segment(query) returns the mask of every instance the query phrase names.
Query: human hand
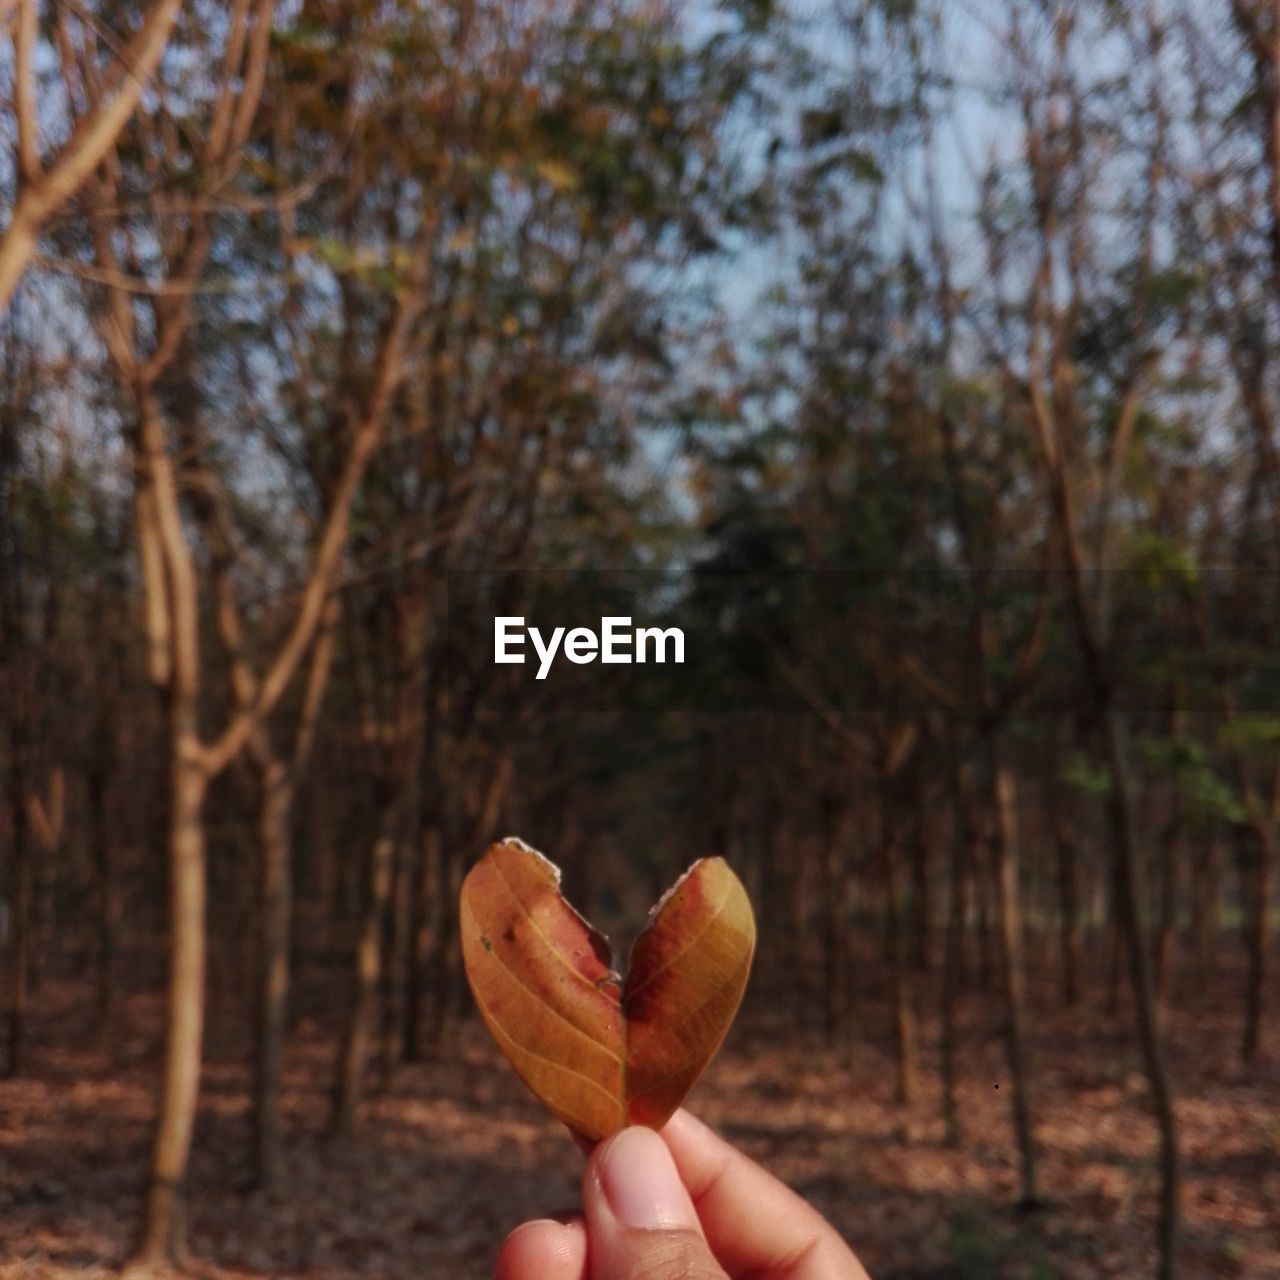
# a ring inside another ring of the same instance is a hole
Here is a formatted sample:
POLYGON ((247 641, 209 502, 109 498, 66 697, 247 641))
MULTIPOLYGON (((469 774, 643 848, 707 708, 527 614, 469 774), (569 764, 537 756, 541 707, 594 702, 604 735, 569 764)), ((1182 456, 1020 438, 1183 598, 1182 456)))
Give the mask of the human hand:
POLYGON ((590 1154, 583 1182, 584 1219, 531 1221, 517 1228, 504 1242, 497 1261, 496 1280, 739 1280, 869 1280, 867 1273, 831 1225, 798 1195, 686 1112, 680 1110, 659 1134, 644 1128, 626 1129, 596 1147, 590 1154))

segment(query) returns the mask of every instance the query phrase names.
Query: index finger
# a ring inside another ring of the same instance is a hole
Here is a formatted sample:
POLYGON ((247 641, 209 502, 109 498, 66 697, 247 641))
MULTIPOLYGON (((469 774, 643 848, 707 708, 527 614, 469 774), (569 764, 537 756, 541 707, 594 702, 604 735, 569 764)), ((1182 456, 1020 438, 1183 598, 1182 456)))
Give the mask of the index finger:
POLYGON ((693 1200, 713 1253, 731 1275, 749 1274, 762 1280, 869 1280, 868 1274, 834 1228, 807 1202, 687 1112, 680 1109, 661 1131, 693 1200))

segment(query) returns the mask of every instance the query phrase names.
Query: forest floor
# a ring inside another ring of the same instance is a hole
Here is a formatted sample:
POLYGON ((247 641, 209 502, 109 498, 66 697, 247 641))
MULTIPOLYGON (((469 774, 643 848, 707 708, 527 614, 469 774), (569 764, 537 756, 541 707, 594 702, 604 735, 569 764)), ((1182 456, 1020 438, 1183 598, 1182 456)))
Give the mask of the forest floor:
MULTIPOLYGON (((851 1055, 748 1016, 692 1096, 689 1106, 812 1200, 847 1235, 876 1280, 1150 1276, 1153 1272, 1155 1148, 1132 1031, 1124 1015, 1108 1016, 1100 992, 1067 1013, 1045 992, 1037 1001, 1032 1053, 1044 1210, 1019 1214, 1004 1068, 995 1008, 971 996, 963 1012, 960 1110, 965 1142, 956 1152, 943 1146, 932 1024, 926 1024, 921 1095, 910 1108, 895 1104, 893 1060, 873 1044, 851 1055)), ((525 1092, 475 1021, 465 1025, 448 1059, 405 1066, 366 1106, 359 1139, 338 1146, 325 1136, 335 1037, 305 1017, 292 1041, 286 1101, 290 1138, 286 1191, 266 1196, 248 1185, 248 1083, 243 1036, 219 1034, 214 1018, 192 1165, 190 1229, 195 1275, 210 1280, 271 1276, 405 1280, 488 1276, 497 1244, 518 1221, 573 1206, 582 1159, 571 1141, 525 1092)), ((0 1280, 22 1277, 96 1278, 109 1274, 129 1248, 144 1179, 159 1062, 161 1001, 154 995, 130 996, 105 1039, 90 1037, 86 991, 45 979, 25 1075, 0 1084, 0 1280)), ((1185 1167, 1184 1277, 1280 1277, 1280 1035, 1273 1019, 1260 1064, 1245 1072, 1238 1064, 1239 978, 1228 973, 1176 1009, 1170 1023, 1185 1167)), ((863 1012, 869 1029, 884 1021, 877 1006, 863 1012)))

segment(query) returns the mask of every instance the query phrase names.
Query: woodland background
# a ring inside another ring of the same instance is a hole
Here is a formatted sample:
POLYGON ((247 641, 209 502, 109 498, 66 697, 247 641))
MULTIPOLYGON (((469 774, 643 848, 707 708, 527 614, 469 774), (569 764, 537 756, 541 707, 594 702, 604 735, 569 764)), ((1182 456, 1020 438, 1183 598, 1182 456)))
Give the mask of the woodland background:
POLYGON ((492 836, 519 833, 565 866, 570 898, 621 937, 692 857, 722 851, 749 882, 762 947, 740 1025, 691 1104, 830 1213, 879 1277, 1265 1276, 1280 1273, 1280 1048, 1273 967, 1280 794, 1280 10, 1263 0, 728 0, 680 6, 656 0, 0 0, 0 921, 4 950, 0 1159, 0 1275, 81 1276, 183 1263, 204 1276, 484 1275, 507 1228, 573 1202, 580 1157, 504 1067, 473 1017, 460 972, 454 910, 461 874, 492 836), (552 627, 618 614, 687 629, 684 667, 494 667, 491 618, 501 612, 552 627))

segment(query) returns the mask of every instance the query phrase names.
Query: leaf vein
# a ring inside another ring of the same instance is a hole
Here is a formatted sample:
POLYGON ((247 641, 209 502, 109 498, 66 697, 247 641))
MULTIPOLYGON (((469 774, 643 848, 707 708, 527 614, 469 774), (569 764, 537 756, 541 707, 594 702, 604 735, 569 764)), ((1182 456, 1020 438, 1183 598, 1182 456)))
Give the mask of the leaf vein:
POLYGON ((634 988, 628 986, 624 991, 624 1003, 664 973, 668 971, 700 944, 723 912, 733 894, 734 884, 730 881, 720 902, 703 927, 693 939, 672 958, 648 976, 634 988))
POLYGON ((515 1051, 544 1063, 556 1070, 580 1079, 607 1098, 612 1105, 619 1106, 619 1100, 594 1078, 563 1063, 538 1052, 517 1040, 501 1023, 483 1001, 477 999, 491 1028, 509 1044, 515 1051))
MULTIPOLYGON (((507 963, 496 949, 486 950, 485 954, 491 957, 530 998, 571 1030, 597 1048, 618 1065, 623 1066, 623 1060, 604 1042, 593 1036, 574 1022, 521 979, 520 975, 507 963)), ((467 910, 473 924, 479 927, 479 923, 469 906, 467 910)))
MULTIPOLYGON (((704 1000, 694 1009, 683 1015, 674 1025, 680 1026, 699 1013, 723 993, 732 983, 751 958, 749 953, 732 973, 704 1000)), ((694 1060, 686 1059, 681 1066, 634 1095, 628 1090, 628 1103, 635 1099, 647 1096, 688 1070, 694 1065, 694 1060)), ((721 1043, 728 1030, 727 1025, 721 1037, 721 1043)), ((709 1062, 712 1054, 708 1054, 704 1066, 709 1062)))
MULTIPOLYGON (((577 968, 553 943, 551 939, 542 931, 532 913, 505 876, 499 863, 495 858, 493 867, 507 892, 535 932, 542 940, 550 953, 572 973, 594 992, 599 993, 601 989, 577 968)), ((565 907, 569 906, 557 889, 557 893, 565 907)))

